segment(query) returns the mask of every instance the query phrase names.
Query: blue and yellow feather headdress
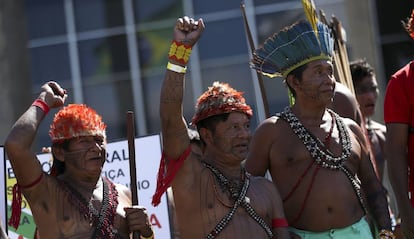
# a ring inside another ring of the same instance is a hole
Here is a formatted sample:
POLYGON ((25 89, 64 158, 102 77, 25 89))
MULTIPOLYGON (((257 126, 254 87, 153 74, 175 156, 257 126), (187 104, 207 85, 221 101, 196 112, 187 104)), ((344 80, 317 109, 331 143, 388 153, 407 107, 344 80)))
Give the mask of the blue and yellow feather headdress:
POLYGON ((334 40, 332 36, 330 28, 326 25, 319 21, 316 21, 316 28, 314 29, 309 21, 301 20, 275 34, 267 39, 262 46, 254 51, 250 66, 262 74, 271 77, 281 76, 286 78, 289 73, 301 66, 314 60, 323 59, 331 60, 334 53, 334 40))

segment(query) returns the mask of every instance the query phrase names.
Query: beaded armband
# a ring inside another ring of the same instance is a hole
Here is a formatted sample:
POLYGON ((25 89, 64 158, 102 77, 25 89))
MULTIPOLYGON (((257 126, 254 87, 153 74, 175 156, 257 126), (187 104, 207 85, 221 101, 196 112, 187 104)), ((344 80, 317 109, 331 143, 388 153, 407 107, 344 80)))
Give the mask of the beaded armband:
POLYGON ((391 231, 383 229, 379 232, 379 238, 382 239, 396 239, 396 238, 395 234, 391 231))
POLYGON ((185 45, 176 41, 172 41, 168 55, 169 59, 182 64, 183 65, 187 65, 192 49, 192 47, 187 45, 185 45))

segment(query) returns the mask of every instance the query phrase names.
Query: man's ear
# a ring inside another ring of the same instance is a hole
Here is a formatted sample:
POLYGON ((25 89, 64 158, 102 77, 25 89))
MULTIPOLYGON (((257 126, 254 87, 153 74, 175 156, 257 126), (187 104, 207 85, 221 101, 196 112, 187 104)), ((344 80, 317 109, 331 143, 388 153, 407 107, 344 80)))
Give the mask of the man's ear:
POLYGON ((52 148, 52 153, 55 159, 59 160, 59 161, 63 162, 65 161, 64 158, 64 151, 65 151, 62 147, 58 147, 54 146, 52 148))
POLYGON ((212 140, 213 140, 213 136, 211 130, 208 129, 203 127, 204 128, 200 128, 199 131, 200 137, 204 142, 207 145, 211 144, 212 140))
POLYGON ((293 89, 294 89, 296 92, 299 87, 300 89, 300 83, 297 77, 296 78, 293 74, 289 74, 286 79, 286 83, 293 89))

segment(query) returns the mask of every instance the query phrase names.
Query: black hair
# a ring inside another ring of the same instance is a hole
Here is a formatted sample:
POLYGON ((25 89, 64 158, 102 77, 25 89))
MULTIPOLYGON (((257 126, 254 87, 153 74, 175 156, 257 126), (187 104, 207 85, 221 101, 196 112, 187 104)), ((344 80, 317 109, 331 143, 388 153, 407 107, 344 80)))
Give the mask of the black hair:
POLYGON ((350 64, 350 68, 354 87, 366 77, 374 76, 375 74, 373 67, 365 60, 367 59, 357 59, 359 60, 352 61, 350 64))
MULTIPOLYGON (((58 160, 54 154, 52 149, 53 164, 53 168, 55 169, 56 176, 64 173, 65 169, 65 163, 62 161, 58 160)), ((61 148, 68 151, 69 147, 70 140, 64 140, 63 142, 55 143, 52 144, 52 148, 61 148)))
MULTIPOLYGON (((288 74, 288 76, 291 75, 296 78, 300 81, 302 80, 302 77, 303 73, 306 69, 308 65, 309 64, 305 64, 295 69, 288 74)), ((294 96, 296 96, 296 93, 294 89, 290 86, 286 80, 285 81, 285 82, 289 90, 292 94, 294 96)))

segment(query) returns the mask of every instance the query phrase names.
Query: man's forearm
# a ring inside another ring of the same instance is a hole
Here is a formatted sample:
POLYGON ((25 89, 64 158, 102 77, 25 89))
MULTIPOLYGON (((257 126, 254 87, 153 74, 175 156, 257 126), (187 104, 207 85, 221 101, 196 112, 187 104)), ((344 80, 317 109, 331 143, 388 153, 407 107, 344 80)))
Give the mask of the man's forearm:
POLYGON ((34 106, 30 106, 30 107, 17 121, 13 126, 6 140, 6 144, 12 144, 12 143, 16 144, 20 147, 25 148, 30 148, 35 138, 38 127, 42 120, 44 116, 44 112, 39 108, 34 106))
POLYGON ((396 198, 400 213, 405 213, 403 212, 411 207, 409 198, 408 187, 408 169, 407 158, 405 154, 397 153, 388 159, 389 162, 388 165, 389 178, 396 198))
POLYGON ((369 207, 369 211, 372 215, 377 224, 378 229, 382 229, 391 230, 392 228, 389 209, 388 208, 388 203, 387 201, 385 192, 381 189, 371 193, 367 195, 367 199, 369 207))

